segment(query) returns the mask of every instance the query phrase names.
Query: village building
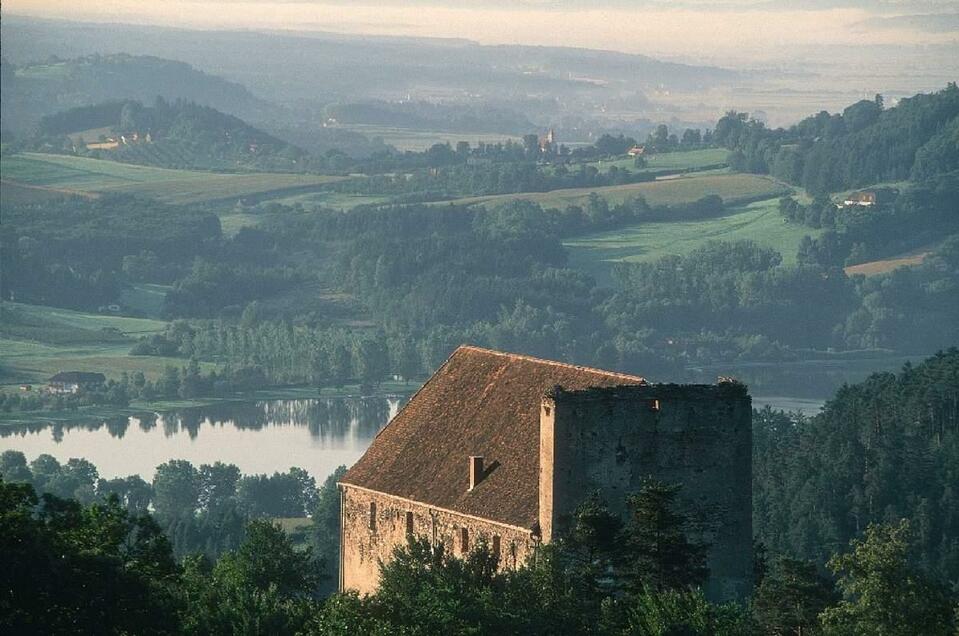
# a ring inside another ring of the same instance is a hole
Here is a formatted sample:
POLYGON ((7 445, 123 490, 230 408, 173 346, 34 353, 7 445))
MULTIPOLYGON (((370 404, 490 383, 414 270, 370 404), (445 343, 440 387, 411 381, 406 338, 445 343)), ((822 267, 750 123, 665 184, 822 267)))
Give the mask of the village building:
POLYGON ((58 372, 48 380, 47 387, 48 392, 60 394, 76 394, 81 388, 103 384, 106 379, 104 375, 100 373, 85 372, 77 371, 58 372))
POLYGON ((645 146, 641 145, 634 145, 627 150, 627 155, 630 157, 634 157, 641 156, 645 154, 645 146))
POLYGON ((861 191, 852 193, 846 196, 839 207, 845 207, 860 206, 867 207, 877 205, 877 193, 873 191, 861 191))
POLYGON ((96 141, 86 142, 85 146, 89 150, 112 150, 118 148, 121 143, 115 138, 110 137, 100 141, 96 141))
POLYGON ((340 589, 371 593, 378 586, 379 566, 413 535, 424 537, 457 555, 466 554, 482 540, 499 558, 500 568, 514 568, 535 556, 538 547, 563 533, 578 503, 597 490, 616 513, 625 514, 625 499, 649 477, 684 485, 681 494, 694 538, 709 544, 707 594, 714 599, 740 598, 748 594, 752 581, 751 467, 751 401, 743 384, 727 381, 714 385, 650 384, 640 377, 472 347, 460 347, 377 436, 365 454, 341 479, 341 524, 340 589))
POLYGON ((550 128, 546 134, 539 136, 538 140, 540 152, 543 153, 557 153, 558 149, 557 148, 556 137, 554 129, 550 128))
POLYGON ((100 136, 98 140, 84 140, 85 133, 81 133, 76 137, 70 139, 73 141, 75 150, 82 146, 89 150, 114 150, 118 148, 122 145, 131 145, 143 143, 152 143, 153 140, 150 132, 141 135, 139 131, 132 131, 110 136, 100 136))

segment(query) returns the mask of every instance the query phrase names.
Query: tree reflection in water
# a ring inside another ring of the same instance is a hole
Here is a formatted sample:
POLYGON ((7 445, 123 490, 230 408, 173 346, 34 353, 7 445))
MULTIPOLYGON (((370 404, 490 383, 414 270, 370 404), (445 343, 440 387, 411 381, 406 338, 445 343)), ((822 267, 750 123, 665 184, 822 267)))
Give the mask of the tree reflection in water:
POLYGON ((119 439, 123 438, 131 422, 131 418, 127 417, 118 417, 107 419, 104 423, 111 436, 119 439))
POLYGON ((312 437, 325 442, 371 438, 394 416, 410 396, 398 395, 385 397, 331 398, 310 399, 224 402, 213 405, 180 409, 162 413, 145 412, 134 416, 122 416, 96 421, 35 423, 14 427, 0 427, 0 438, 37 434, 49 429, 55 442, 62 441, 64 434, 72 430, 96 431, 105 429, 112 438, 122 439, 132 423, 145 433, 159 426, 166 438, 186 432, 192 440, 198 437, 204 427, 231 427, 242 430, 261 430, 265 428, 282 426, 307 427, 312 437))

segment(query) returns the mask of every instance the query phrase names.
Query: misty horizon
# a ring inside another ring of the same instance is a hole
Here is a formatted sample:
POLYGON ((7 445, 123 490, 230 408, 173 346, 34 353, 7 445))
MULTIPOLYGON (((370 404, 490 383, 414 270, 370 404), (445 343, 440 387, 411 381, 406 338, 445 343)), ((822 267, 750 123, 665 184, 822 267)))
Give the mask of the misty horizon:
POLYGON ((92 22, 168 26, 193 29, 320 32, 367 35, 464 39, 487 45, 507 44, 560 45, 675 58, 683 61, 719 63, 722 59, 729 65, 781 60, 801 49, 813 54, 817 47, 866 48, 877 46, 912 47, 959 47, 959 15, 953 3, 920 1, 888 3, 816 2, 812 8, 796 9, 780 2, 681 3, 668 7, 658 2, 646 2, 644 7, 630 8, 626 3, 610 2, 587 5, 570 2, 548 3, 531 2, 510 6, 502 2, 472 3, 467 7, 430 2, 404 3, 382 1, 360 6, 334 2, 241 2, 206 0, 182 0, 153 6, 128 0, 108 2, 64 2, 60 0, 14 0, 4 3, 5 15, 92 22))

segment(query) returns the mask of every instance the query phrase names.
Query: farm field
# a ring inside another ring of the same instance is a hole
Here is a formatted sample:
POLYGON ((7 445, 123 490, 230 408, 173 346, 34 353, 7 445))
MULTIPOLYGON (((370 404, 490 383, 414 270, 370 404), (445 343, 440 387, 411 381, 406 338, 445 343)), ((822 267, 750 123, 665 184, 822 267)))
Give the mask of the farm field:
POLYGON ((895 256, 850 266, 844 268, 845 273, 849 276, 860 274, 870 276, 891 272, 900 267, 906 267, 919 265, 923 263, 927 257, 935 251, 939 244, 930 245, 895 256))
POLYGON ((584 205, 593 191, 603 197, 612 205, 642 195, 650 205, 677 205, 692 202, 704 196, 712 194, 719 195, 728 203, 780 196, 790 191, 789 187, 770 177, 748 174, 719 173, 685 175, 670 179, 630 184, 590 188, 572 188, 539 193, 535 192, 469 197, 446 202, 462 205, 482 204, 487 205, 496 205, 515 200, 527 200, 537 203, 546 208, 562 208, 568 205, 584 205))
POLYGON ((51 200, 59 199, 66 195, 94 198, 100 196, 95 193, 45 186, 30 185, 5 179, 0 179, 0 205, 34 204, 51 200))
POLYGON ((354 131, 369 137, 381 137, 386 144, 392 145, 402 151, 423 151, 435 144, 448 142, 453 146, 460 141, 468 141, 472 146, 480 142, 490 144, 503 143, 509 140, 520 142, 520 137, 513 135, 497 133, 481 133, 434 131, 382 126, 355 124, 343 124, 342 128, 354 131))
POLYGON ((10 184, 32 186, 59 193, 85 192, 90 193, 120 192, 154 198, 167 203, 180 204, 226 200, 272 193, 316 188, 344 178, 335 176, 273 173, 253 173, 231 174, 169 169, 120 163, 106 160, 36 153, 25 153, 0 159, 5 188, 10 184))
POLYGON ((162 332, 168 323, 157 320, 93 314, 51 307, 4 302, 0 308, 0 348, 3 352, 0 383, 11 384, 26 382, 41 382, 59 371, 70 370, 100 372, 115 379, 123 372, 143 371, 148 377, 157 378, 168 364, 182 366, 183 360, 159 357, 128 355, 137 337, 162 332))
POLYGON ((663 153, 646 155, 647 167, 640 169, 634 168, 634 158, 630 157, 612 160, 590 162, 589 164, 604 172, 608 171, 612 167, 630 170, 634 172, 642 172, 672 170, 680 171, 685 170, 693 171, 715 166, 725 165, 727 156, 729 151, 724 148, 709 148, 698 150, 663 153))
POLYGON ((821 232, 798 224, 785 223, 778 211, 778 199, 768 199, 737 207, 724 217, 690 221, 645 223, 568 240, 564 244, 570 255, 570 266, 587 271, 604 284, 612 283, 610 273, 612 265, 617 262, 649 262, 668 255, 683 255, 712 240, 732 241, 751 240, 763 246, 773 248, 780 252, 786 265, 795 263, 798 244, 804 235, 818 236, 821 232))

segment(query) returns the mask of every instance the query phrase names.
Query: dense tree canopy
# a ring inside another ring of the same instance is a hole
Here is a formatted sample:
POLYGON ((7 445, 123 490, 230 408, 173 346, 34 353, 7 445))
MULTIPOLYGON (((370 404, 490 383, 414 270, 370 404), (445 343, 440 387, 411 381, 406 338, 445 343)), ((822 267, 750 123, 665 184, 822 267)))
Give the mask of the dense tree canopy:
POLYGON ((955 501, 959 452, 959 350, 949 349, 914 367, 906 366, 900 374, 878 374, 857 385, 842 387, 818 416, 795 419, 766 409, 754 417, 754 531, 773 553, 803 557, 823 564, 831 553, 865 531, 869 524, 904 518, 910 519, 915 531, 915 562, 931 573, 954 584, 959 578, 959 507, 955 501))
POLYGON ((788 129, 769 130, 760 122, 748 119, 745 113, 730 112, 716 124, 714 141, 731 149, 730 164, 737 170, 771 174, 816 193, 832 192, 884 182, 926 178, 956 169, 956 119, 959 114, 959 89, 953 81, 940 91, 902 99, 895 107, 883 109, 882 99, 861 101, 845 109, 842 114, 830 114, 824 111, 802 121, 788 129))

